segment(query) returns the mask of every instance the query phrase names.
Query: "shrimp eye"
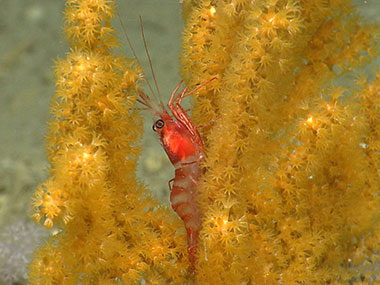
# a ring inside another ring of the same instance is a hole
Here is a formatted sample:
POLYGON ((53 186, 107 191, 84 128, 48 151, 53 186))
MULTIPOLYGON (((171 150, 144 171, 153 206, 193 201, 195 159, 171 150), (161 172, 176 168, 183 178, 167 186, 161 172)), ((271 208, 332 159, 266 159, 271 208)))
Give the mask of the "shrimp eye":
POLYGON ((164 127, 165 124, 163 120, 161 119, 160 119, 156 121, 153 126, 153 130, 156 131, 156 129, 160 129, 164 127))

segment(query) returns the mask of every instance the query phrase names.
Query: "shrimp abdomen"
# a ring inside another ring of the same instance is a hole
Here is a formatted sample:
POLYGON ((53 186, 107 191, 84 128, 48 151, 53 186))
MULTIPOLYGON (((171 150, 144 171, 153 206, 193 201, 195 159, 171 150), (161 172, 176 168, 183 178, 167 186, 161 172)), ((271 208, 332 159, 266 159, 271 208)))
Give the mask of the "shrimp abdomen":
POLYGON ((199 161, 194 161, 194 163, 187 163, 176 168, 174 181, 171 190, 170 199, 172 208, 179 216, 183 220, 187 234, 187 238, 189 259, 193 268, 195 268, 196 254, 197 253, 198 237, 201 225, 201 216, 197 202, 196 188, 198 179, 200 175, 199 161))

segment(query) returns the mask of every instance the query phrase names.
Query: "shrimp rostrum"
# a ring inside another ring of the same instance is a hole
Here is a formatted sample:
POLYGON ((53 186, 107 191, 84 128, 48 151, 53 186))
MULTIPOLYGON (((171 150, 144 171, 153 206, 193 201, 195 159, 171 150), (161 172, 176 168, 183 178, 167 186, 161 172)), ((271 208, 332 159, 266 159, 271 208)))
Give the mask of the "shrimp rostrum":
POLYGON ((214 78, 200 85, 192 91, 187 92, 187 87, 176 95, 182 81, 178 85, 173 92, 167 106, 173 115, 171 116, 168 112, 162 102, 155 104, 152 101, 145 93, 141 92, 139 102, 147 107, 152 113, 154 117, 153 129, 158 135, 161 143, 169 159, 175 168, 175 177, 169 181, 170 195, 170 201, 173 209, 183 221, 186 228, 189 259, 193 268, 195 267, 198 239, 201 223, 201 214, 197 202, 197 182, 201 174, 200 163, 203 157, 203 141, 197 129, 194 125, 190 117, 180 104, 183 98, 193 93, 209 82, 216 78, 214 78))

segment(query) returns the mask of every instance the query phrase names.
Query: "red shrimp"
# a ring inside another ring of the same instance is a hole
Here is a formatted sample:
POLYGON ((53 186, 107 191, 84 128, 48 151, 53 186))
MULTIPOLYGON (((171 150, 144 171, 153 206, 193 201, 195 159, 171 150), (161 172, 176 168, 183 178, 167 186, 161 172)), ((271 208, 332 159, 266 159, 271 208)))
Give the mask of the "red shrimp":
MULTIPOLYGON (((164 104, 160 101, 158 105, 154 103, 146 94, 141 91, 139 93, 140 98, 136 100, 146 106, 152 113, 155 118, 154 120, 153 129, 159 136, 160 142, 168 156, 169 159, 175 168, 175 177, 169 181, 170 195, 170 200, 172 208, 179 216, 183 220, 187 234, 187 239, 189 259, 193 269, 195 268, 198 240, 199 233, 201 225, 201 214, 197 202, 197 182, 201 174, 200 163, 203 157, 203 149, 204 145, 201 137, 197 129, 189 116, 180 104, 182 99, 192 94, 202 87, 216 78, 214 77, 209 80, 201 84, 191 91, 187 92, 187 88, 175 95, 179 89, 183 81, 180 82, 172 93, 168 105, 167 105, 173 116, 171 116, 165 108, 164 104)), ((142 17, 140 16, 140 22, 141 32, 145 49, 149 62, 156 89, 160 93, 154 72, 143 29, 142 17)), ((136 60, 138 59, 128 36, 124 25, 119 15, 118 15, 120 22, 129 45, 136 60)), ((148 81, 146 81, 150 89, 154 95, 154 93, 148 81)))
POLYGON ((157 119, 154 120, 153 129, 158 135, 161 143, 169 159, 175 168, 175 177, 169 181, 170 195, 170 200, 172 208, 179 216, 183 220, 187 234, 187 243, 189 259, 193 269, 195 268, 198 241, 198 237, 201 225, 201 214, 197 202, 197 182, 201 174, 200 163, 203 157, 203 149, 204 145, 201 137, 197 129, 189 116, 180 104, 183 98, 193 93, 203 86, 216 78, 213 78, 191 91, 187 92, 187 88, 175 95, 181 84, 182 80, 178 85, 173 92, 169 101, 168 106, 174 118, 168 113, 161 101, 158 105, 154 104, 147 95, 141 92, 138 101, 148 107, 149 109, 157 119))

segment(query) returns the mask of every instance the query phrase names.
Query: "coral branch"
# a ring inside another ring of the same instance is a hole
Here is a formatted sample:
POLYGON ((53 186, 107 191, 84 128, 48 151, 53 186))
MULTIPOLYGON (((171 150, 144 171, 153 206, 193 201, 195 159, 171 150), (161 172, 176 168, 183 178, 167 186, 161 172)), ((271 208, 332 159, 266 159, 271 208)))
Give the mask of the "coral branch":
POLYGON ((176 233, 181 224, 171 211, 161 206, 147 196, 142 185, 136 180, 135 171, 139 149, 138 142, 141 135, 141 120, 134 108, 138 90, 141 71, 136 62, 113 54, 111 48, 116 46, 113 28, 109 24, 114 11, 113 1, 89 0, 66 2, 65 29, 71 48, 66 58, 58 60, 56 64, 57 93, 53 99, 51 112, 54 118, 49 125, 49 134, 47 144, 49 161, 51 166, 49 179, 40 185, 34 196, 34 220, 55 231, 46 244, 38 250, 30 266, 30 284, 106 284, 119 281, 128 284, 142 280, 168 283, 188 279, 186 269, 189 265, 186 254, 186 241, 183 233, 176 233))
MULTIPOLYGON (((203 135, 206 146, 205 171, 200 189, 204 219, 201 232, 198 283, 203 284, 292 284, 333 283, 338 281, 374 277, 363 268, 352 267, 352 262, 360 263, 366 256, 359 257, 355 252, 378 248, 378 242, 372 242, 379 235, 378 228, 379 160, 369 148, 378 138, 374 129, 379 112, 378 90, 374 88, 379 84, 378 78, 371 84, 365 83, 361 92, 354 98, 349 96, 350 91, 331 84, 338 76, 368 61, 378 52, 377 41, 378 28, 360 23, 349 1, 232 1, 184 1, 185 30, 183 44, 182 71, 189 87, 215 76, 219 78, 196 95, 193 119, 199 124, 204 124, 215 118, 220 117, 203 135)), ((368 258, 377 258, 372 251, 368 258)))

